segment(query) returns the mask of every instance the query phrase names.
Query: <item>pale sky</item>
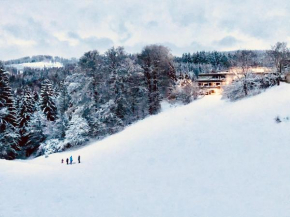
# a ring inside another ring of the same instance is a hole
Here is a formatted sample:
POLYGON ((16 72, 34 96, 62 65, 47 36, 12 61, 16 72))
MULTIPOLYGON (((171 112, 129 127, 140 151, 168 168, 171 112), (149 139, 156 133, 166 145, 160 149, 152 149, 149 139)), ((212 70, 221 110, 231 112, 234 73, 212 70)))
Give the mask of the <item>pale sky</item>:
POLYGON ((0 0, 0 60, 5 60, 27 56, 43 54, 66 57, 66 58, 75 57, 79 58, 84 52, 96 49, 102 52, 113 46, 124 46, 127 52, 139 53, 144 45, 155 43, 165 45, 170 48, 173 54, 180 55, 185 52, 193 52, 199 50, 221 50, 252 49, 268 49, 278 41, 290 42, 290 0, 180 0, 176 1, 170 0, 0 0))

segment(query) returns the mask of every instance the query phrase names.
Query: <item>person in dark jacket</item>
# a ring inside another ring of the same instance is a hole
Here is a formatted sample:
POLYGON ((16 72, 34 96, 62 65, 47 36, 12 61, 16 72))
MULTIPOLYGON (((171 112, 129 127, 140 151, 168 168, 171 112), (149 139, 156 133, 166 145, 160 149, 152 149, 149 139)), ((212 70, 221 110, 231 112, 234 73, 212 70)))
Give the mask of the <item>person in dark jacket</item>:
POLYGON ((80 163, 80 154, 78 157, 78 163, 80 163))
POLYGON ((65 161, 62 159, 61 162, 62 163, 65 161))
POLYGON ((69 161, 68 157, 66 160, 67 166, 69 162, 69 161))

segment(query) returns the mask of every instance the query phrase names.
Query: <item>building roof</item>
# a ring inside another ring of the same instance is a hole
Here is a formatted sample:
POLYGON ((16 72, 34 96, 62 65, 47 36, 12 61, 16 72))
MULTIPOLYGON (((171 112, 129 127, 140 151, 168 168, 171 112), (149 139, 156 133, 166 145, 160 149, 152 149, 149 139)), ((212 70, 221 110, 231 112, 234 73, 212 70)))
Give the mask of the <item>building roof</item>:
POLYGON ((198 75, 198 77, 207 76, 223 75, 233 74, 234 73, 226 72, 220 72, 218 73, 203 73, 198 75))
POLYGON ((202 80, 197 80, 197 82, 223 82, 226 80, 214 79, 206 79, 202 80))

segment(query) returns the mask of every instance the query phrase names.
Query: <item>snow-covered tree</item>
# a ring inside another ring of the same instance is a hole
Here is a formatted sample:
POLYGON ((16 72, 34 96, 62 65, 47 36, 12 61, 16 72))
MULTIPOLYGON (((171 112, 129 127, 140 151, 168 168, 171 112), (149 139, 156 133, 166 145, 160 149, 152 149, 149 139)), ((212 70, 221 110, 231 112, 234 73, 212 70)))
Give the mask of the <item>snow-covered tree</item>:
POLYGON ((69 94, 68 93, 67 86, 64 81, 61 81, 59 85, 59 91, 58 96, 56 102, 57 100, 57 107, 60 113, 63 114, 66 112, 69 107, 71 98, 69 94))
POLYGON ((173 63, 173 58, 169 51, 169 49, 163 46, 159 45, 151 45, 145 47, 139 57, 144 72, 144 76, 146 81, 148 90, 148 94, 149 114, 154 114, 158 113, 161 107, 160 102, 163 97, 169 96, 173 88, 176 77, 175 71, 173 63))
POLYGON ((26 89, 28 90, 25 90, 23 95, 22 98, 22 102, 20 106, 20 113, 19 111, 20 123, 19 125, 20 129, 20 133, 21 137, 20 142, 20 146, 24 146, 28 139, 26 135, 27 131, 27 125, 31 118, 35 110, 35 102, 32 94, 30 90, 26 89))
POLYGON ((128 110, 127 115, 125 119, 125 125, 129 124, 137 120, 142 119, 146 116, 148 115, 148 99, 147 97, 148 95, 145 81, 141 66, 134 61, 134 60, 127 58, 124 62, 124 66, 123 66, 126 73, 124 77, 124 85, 123 94, 130 108, 128 110))
POLYGON ((45 80, 42 84, 41 86, 40 101, 40 107, 45 115, 48 121, 55 121, 57 113, 57 108, 55 104, 55 98, 51 82, 49 80, 45 80))
POLYGON ((117 116, 115 111, 117 106, 114 101, 115 100, 108 100, 110 101, 103 105, 97 110, 96 117, 98 121, 98 130, 101 136, 110 135, 115 133, 118 132, 123 129, 124 125, 123 121, 117 116))
POLYGON ((64 150, 64 143, 58 139, 48 139, 50 140, 46 140, 42 143, 40 145, 36 153, 36 156, 44 155, 46 156, 53 153, 59 152, 64 150))
POLYGON ((272 46, 270 50, 266 52, 271 59, 272 60, 277 72, 280 74, 282 73, 283 67, 283 61, 288 60, 290 56, 290 51, 288 47, 287 49, 287 43, 285 42, 277 42, 276 44, 272 46))
POLYGON ((67 86, 63 83, 65 82, 61 82, 60 85, 59 90, 59 94, 56 101, 57 101, 57 107, 58 113, 56 121, 56 127, 58 131, 58 134, 60 139, 64 139, 65 135, 65 130, 66 132, 68 122, 67 111, 70 105, 71 96, 68 94, 67 86))
POLYGON ((4 69, 0 67, 0 158, 10 159, 14 159, 17 155, 17 153, 20 149, 18 145, 19 140, 18 117, 17 111, 15 107, 14 101, 8 78, 8 73, 4 71, 4 69))
POLYGON ((27 141, 24 147, 22 148, 25 150, 25 154, 26 156, 30 156, 33 152, 37 150, 40 145, 46 138, 44 131, 46 127, 47 122, 48 122, 43 112, 38 109, 36 109, 36 110, 30 118, 26 128, 27 129, 26 132, 25 136, 27 137, 27 141))
POLYGON ((88 141, 90 129, 86 119, 85 119, 81 117, 77 114, 73 114, 72 118, 69 123, 68 128, 66 132, 65 140, 64 143, 66 147, 70 147, 84 144, 87 140, 88 141))
POLYGON ((87 76, 91 78, 90 81, 89 90, 90 88, 90 94, 93 100, 95 105, 93 106, 97 107, 97 104, 101 101, 102 95, 102 87, 104 83, 104 78, 105 74, 103 73, 104 63, 104 57, 96 50, 87 52, 80 58, 79 65, 81 69, 87 76))
POLYGON ((188 76, 182 78, 177 81, 175 88, 172 92, 171 97, 170 95, 169 99, 175 99, 175 100, 183 102, 185 104, 187 104, 198 98, 199 93, 199 89, 198 84, 190 79, 189 78, 188 76))
POLYGON ((117 47, 119 48, 112 48, 107 51, 106 54, 108 66, 108 70, 110 74, 109 82, 110 86, 111 94, 111 99, 113 99, 115 104, 116 105, 114 110, 111 111, 117 116, 120 120, 125 121, 126 117, 131 114, 131 110, 130 105, 127 99, 127 94, 129 90, 129 87, 128 87, 126 82, 128 78, 128 76, 130 72, 128 67, 126 67, 128 62, 123 48, 121 47, 117 47))

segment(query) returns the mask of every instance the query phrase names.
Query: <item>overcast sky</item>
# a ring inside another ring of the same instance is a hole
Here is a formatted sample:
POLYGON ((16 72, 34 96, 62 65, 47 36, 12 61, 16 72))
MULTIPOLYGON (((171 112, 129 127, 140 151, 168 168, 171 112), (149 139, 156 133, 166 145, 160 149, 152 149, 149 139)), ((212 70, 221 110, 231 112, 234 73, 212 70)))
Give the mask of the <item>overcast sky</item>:
POLYGON ((95 49, 103 52, 111 46, 124 46, 128 52, 140 52, 144 45, 155 43, 167 45, 176 56, 186 52, 191 52, 199 50, 224 50, 247 49, 267 49, 277 41, 290 41, 290 0, 284 0, 152 0, 41 0, 0 0, 0 59, 3 60, 41 54, 56 55, 66 57, 80 57, 84 52, 95 49))

